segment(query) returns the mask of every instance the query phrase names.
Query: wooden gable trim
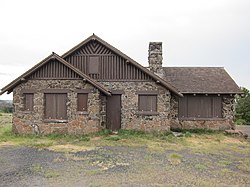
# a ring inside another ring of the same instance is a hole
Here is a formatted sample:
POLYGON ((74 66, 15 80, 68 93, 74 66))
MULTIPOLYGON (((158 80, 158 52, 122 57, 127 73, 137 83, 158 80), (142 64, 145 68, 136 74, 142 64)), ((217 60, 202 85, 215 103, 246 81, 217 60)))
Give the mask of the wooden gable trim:
POLYGON ((60 57, 60 56, 53 52, 53 53, 46 58, 42 61, 27 71, 16 79, 6 86, 1 90, 0 95, 1 95, 7 91, 8 91, 9 94, 13 89, 16 86, 22 82, 26 80, 24 79, 27 77, 37 70, 52 59, 56 59, 60 62, 82 77, 83 79, 84 80, 88 82, 94 86, 106 95, 111 95, 111 94, 107 89, 97 82, 91 78, 87 75, 82 72, 60 57))
POLYGON ((158 76, 151 72, 146 68, 141 65, 126 55, 119 50, 114 47, 100 38, 94 34, 93 34, 82 42, 77 45, 62 55, 63 60, 81 47, 86 44, 90 41, 92 40, 96 40, 108 48, 115 53, 127 60, 127 62, 132 64, 139 69, 154 79, 155 81, 171 91, 175 94, 181 97, 183 97, 183 95, 173 86, 169 83, 162 79, 158 76))

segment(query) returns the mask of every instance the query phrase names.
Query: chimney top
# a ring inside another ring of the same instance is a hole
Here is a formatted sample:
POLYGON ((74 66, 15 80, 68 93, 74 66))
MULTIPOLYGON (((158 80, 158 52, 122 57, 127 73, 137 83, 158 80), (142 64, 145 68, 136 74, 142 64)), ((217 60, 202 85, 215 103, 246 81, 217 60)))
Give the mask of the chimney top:
POLYGON ((149 44, 148 57, 149 67, 150 71, 151 71, 161 77, 163 76, 162 59, 163 61, 162 52, 162 42, 150 42, 149 44))

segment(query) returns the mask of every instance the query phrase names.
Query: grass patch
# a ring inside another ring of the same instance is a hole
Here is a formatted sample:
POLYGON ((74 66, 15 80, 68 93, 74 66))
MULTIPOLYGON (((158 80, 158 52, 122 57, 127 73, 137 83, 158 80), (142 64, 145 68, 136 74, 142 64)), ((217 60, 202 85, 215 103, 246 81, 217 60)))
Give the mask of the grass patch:
POLYGON ((107 136, 109 137, 105 137, 104 139, 110 141, 116 141, 121 140, 121 137, 117 136, 107 136))
POLYGON ((173 165, 179 165, 182 161, 183 156, 177 153, 174 153, 170 154, 168 161, 173 165))
POLYGON ((219 160, 218 163, 220 166, 227 166, 233 163, 231 162, 233 161, 227 160, 219 160))
POLYGON ((43 169, 41 165, 42 164, 33 164, 31 170, 34 172, 39 173, 43 171, 43 169))
POLYGON ((199 163, 197 165, 196 163, 194 167, 199 170, 206 170, 208 167, 206 165, 199 163))
POLYGON ((44 172, 44 177, 47 178, 55 178, 60 176, 59 172, 55 170, 48 170, 44 172))

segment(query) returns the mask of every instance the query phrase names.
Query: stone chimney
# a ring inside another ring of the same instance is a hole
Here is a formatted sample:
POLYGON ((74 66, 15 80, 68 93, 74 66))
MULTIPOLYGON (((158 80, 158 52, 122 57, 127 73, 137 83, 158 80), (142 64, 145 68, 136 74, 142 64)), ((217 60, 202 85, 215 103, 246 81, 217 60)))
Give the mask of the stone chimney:
POLYGON ((150 42, 149 45, 148 57, 149 67, 150 71, 151 71, 161 77, 163 76, 164 72, 163 73, 162 62, 163 59, 162 54, 162 42, 150 42))

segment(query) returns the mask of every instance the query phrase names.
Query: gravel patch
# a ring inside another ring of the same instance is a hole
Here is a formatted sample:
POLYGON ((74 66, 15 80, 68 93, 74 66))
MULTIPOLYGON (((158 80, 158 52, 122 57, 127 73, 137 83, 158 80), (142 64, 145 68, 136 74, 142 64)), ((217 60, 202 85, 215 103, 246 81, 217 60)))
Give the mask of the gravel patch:
MULTIPOLYGON (((0 148, 0 186, 94 186, 192 186, 250 186, 250 172, 247 170, 239 170, 238 165, 243 163, 233 154, 215 154, 195 153, 187 149, 179 151, 172 150, 160 151, 154 151, 144 147, 108 146, 98 147, 94 150, 84 151, 73 153, 62 153, 45 150, 40 150, 28 147, 23 147, 7 146, 0 148)), ((237 153, 242 155, 242 158, 249 156, 247 151, 242 153, 237 153)))

